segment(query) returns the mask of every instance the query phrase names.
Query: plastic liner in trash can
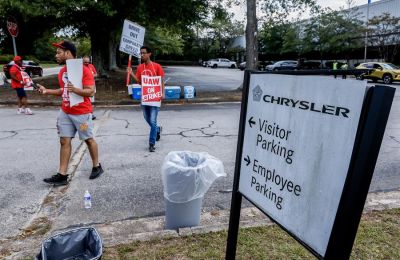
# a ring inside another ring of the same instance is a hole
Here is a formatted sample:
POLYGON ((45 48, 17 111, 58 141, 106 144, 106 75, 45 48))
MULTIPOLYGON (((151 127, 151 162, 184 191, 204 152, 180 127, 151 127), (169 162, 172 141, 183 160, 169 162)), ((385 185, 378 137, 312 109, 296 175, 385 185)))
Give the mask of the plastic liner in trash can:
POLYGON ((87 228, 81 228, 75 229, 58 234, 47 239, 43 241, 40 253, 36 256, 35 260, 88 260, 92 260, 101 259, 102 253, 102 241, 96 229, 91 227, 87 228))
POLYGON ((199 225, 202 200, 205 194, 212 184, 217 178, 226 176, 222 162, 218 159, 205 152, 171 151, 165 158, 162 167, 162 178, 164 189, 164 195, 166 203, 166 220, 165 225, 167 229, 174 229, 182 227, 187 227, 199 225))

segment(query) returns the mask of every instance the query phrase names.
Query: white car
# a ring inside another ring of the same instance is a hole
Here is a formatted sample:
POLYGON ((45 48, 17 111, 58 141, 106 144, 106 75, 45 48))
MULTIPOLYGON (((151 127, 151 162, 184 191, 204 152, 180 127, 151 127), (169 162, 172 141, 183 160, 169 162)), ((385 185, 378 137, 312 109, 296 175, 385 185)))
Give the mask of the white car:
POLYGON ((217 59, 212 59, 208 61, 207 66, 210 67, 215 68, 219 67, 236 68, 236 62, 232 61, 231 61, 228 59, 223 58, 219 58, 217 59))

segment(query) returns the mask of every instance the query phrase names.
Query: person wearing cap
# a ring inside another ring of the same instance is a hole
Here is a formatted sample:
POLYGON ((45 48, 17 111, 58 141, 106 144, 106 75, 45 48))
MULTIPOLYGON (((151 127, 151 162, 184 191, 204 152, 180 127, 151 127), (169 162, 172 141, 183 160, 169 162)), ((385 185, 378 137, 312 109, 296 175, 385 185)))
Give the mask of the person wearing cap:
MULTIPOLYGON (((83 56, 83 65, 88 67, 92 73, 95 79, 97 76, 97 72, 94 66, 90 61, 90 57, 88 55, 84 55, 86 56, 83 56)), ((94 99, 94 95, 91 97, 90 97, 92 104, 95 100, 94 99)), ((96 118, 96 117, 93 112, 92 115, 92 120, 95 120, 96 118)), ((96 92, 96 86, 95 88, 95 94, 96 92)))
MULTIPOLYGON (((57 127, 60 139, 60 161, 59 172, 49 178, 43 179, 44 182, 56 185, 66 185, 68 182, 67 168, 71 155, 71 142, 77 131, 81 140, 86 142, 92 160, 93 166, 89 179, 95 179, 104 172, 98 158, 98 146, 93 136, 92 106, 90 98, 94 93, 94 78, 89 68, 83 66, 82 82, 83 88, 76 88, 68 79, 68 73, 67 68, 65 65, 60 71, 58 75, 59 89, 48 89, 38 83, 38 91, 45 95, 54 95, 62 97, 62 105, 57 120, 57 127), (83 102, 70 107, 70 92, 83 97, 83 102)), ((76 48, 73 43, 66 41, 51 44, 57 48, 55 56, 58 64, 65 64, 67 59, 74 59, 76 56, 76 48)))
POLYGON ((23 72, 21 67, 22 65, 22 60, 21 56, 15 56, 13 60, 14 62, 10 69, 11 84, 12 88, 16 90, 17 95, 18 99, 18 105, 17 114, 20 114, 33 115, 33 113, 30 108, 27 107, 28 103, 28 101, 26 93, 24 89, 24 87, 23 72))

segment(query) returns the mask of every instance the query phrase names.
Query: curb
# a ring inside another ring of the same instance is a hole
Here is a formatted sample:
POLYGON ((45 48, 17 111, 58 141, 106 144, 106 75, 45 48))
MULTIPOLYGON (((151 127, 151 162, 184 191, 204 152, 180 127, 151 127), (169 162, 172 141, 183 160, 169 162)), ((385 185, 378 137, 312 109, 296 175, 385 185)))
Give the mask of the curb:
MULTIPOLYGON (((146 241, 156 239, 190 236, 194 234, 201 234, 228 230, 229 222, 230 210, 218 210, 201 214, 200 226, 195 227, 181 228, 177 230, 164 230, 164 216, 131 220, 124 220, 110 223, 96 224, 94 226, 102 236, 103 241, 106 246, 111 246, 129 243, 135 241, 146 241)), ((369 193, 365 204, 363 214, 377 210, 382 210, 396 208, 400 208, 400 189, 394 191, 369 193)), ((255 207, 242 208, 240 218, 240 228, 258 227, 272 225, 274 224, 265 214, 255 207)))

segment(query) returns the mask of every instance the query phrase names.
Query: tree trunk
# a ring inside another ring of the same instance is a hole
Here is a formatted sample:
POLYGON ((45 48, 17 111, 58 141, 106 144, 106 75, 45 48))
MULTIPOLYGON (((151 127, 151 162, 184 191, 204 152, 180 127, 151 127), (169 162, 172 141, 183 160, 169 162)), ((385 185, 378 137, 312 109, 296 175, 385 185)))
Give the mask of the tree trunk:
POLYGON ((114 40, 110 39, 109 46, 109 70, 116 70, 118 66, 117 67, 116 58, 117 55, 116 55, 118 43, 117 44, 114 38, 114 40))
POLYGON ((246 68, 249 69, 256 69, 257 67, 258 55, 258 51, 257 28, 256 5, 256 0, 247 0, 247 14, 246 37, 246 68))
POLYGON ((91 46, 93 58, 93 63, 96 68, 99 75, 100 76, 107 76, 107 72, 109 69, 109 61, 110 57, 109 48, 109 38, 103 34, 96 32, 92 32, 94 33, 89 33, 91 40, 91 46))

